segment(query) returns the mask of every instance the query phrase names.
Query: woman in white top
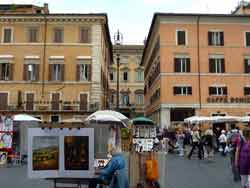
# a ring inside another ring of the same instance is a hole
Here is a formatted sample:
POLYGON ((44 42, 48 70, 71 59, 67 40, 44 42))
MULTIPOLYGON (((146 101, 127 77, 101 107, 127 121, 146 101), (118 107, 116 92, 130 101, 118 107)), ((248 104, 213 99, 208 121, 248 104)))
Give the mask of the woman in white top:
POLYGON ((222 129, 221 134, 219 138, 219 141, 220 145, 222 148, 221 154, 224 156, 226 156, 225 147, 226 149, 227 142, 227 138, 225 133, 226 133, 224 129, 223 131, 222 129))

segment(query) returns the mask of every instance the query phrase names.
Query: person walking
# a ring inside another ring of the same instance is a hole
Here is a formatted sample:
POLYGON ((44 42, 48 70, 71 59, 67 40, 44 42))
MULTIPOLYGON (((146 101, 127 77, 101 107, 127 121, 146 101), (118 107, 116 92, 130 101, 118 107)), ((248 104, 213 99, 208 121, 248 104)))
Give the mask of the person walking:
POLYGON ((241 178, 241 187, 244 188, 250 188, 250 128, 248 127, 243 130, 243 136, 244 138, 240 140, 237 146, 235 156, 235 166, 240 168, 239 169, 239 170, 241 178))
POLYGON ((197 126, 196 125, 193 129, 192 140, 192 148, 188 156, 188 159, 191 159, 193 153, 196 148, 198 149, 198 158, 201 159, 202 159, 200 147, 199 143, 200 141, 200 135, 199 130, 197 126))
POLYGON ((214 155, 213 148, 214 150, 213 143, 213 133, 212 126, 208 126, 210 127, 205 131, 204 135, 205 139, 204 143, 205 149, 207 156, 208 159, 211 159, 214 155))
POLYGON ((235 165, 235 157, 236 149, 238 144, 242 138, 242 137, 239 132, 237 128, 236 130, 235 126, 231 131, 231 134, 228 136, 227 141, 229 145, 230 150, 229 154, 230 152, 230 159, 231 165, 233 176, 234 181, 240 181, 240 177, 239 170, 235 165))
POLYGON ((222 129, 221 134, 219 138, 220 147, 222 148, 221 151, 222 156, 226 156, 226 151, 225 151, 227 144, 227 138, 225 133, 226 133, 224 129, 223 131, 222 129))
POLYGON ((179 152, 179 156, 184 156, 184 140, 185 136, 181 128, 180 127, 177 131, 177 136, 176 134, 178 147, 179 152))

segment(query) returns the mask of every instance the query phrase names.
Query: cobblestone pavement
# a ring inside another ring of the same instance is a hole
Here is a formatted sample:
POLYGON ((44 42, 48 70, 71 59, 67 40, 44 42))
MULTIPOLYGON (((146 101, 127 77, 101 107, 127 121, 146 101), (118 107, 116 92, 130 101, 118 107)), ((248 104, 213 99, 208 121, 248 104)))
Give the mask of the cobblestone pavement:
POLYGON ((169 154, 167 157, 167 184, 166 188, 240 188, 240 183, 235 183, 233 180, 230 167, 230 161, 229 157, 225 158, 217 154, 213 161, 202 160, 196 159, 187 160, 189 159, 173 154, 169 154))
MULTIPOLYGON (((165 188, 240 188, 240 184, 233 181, 230 169, 229 158, 224 158, 218 155, 214 161, 210 162, 203 160, 194 159, 190 160, 178 156, 174 154, 169 154, 167 157, 167 174, 166 181, 167 183, 165 188)), ((35 179, 31 180, 27 178, 27 170, 26 166, 21 166, 23 167, 0 168, 0 188, 52 188, 53 186, 52 182, 46 181, 47 180, 35 179)))

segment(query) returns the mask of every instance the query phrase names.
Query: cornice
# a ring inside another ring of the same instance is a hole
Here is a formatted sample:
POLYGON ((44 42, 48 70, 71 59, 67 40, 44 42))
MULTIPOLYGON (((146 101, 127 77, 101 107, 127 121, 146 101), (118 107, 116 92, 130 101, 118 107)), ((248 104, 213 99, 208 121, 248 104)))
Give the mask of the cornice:
POLYGON ((14 15, 10 16, 6 16, 2 15, 4 16, 0 16, 0 22, 2 22, 6 23, 6 22, 10 23, 17 22, 23 23, 24 22, 39 22, 37 23, 45 22, 45 20, 48 22, 64 22, 68 23, 68 22, 72 23, 87 22, 93 23, 98 22, 105 23, 105 17, 96 17, 78 16, 28 16, 30 17, 24 16, 16 16, 14 15))

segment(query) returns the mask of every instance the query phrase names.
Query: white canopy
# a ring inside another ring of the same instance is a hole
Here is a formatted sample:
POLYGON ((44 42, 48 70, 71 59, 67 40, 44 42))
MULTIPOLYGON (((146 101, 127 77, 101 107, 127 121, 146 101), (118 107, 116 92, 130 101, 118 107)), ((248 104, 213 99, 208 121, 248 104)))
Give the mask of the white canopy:
POLYGON ((184 121, 185 123, 194 124, 208 122, 210 121, 210 118, 205 116, 191 116, 191 117, 184 119, 184 121))
POLYGON ((85 119, 87 120, 85 121, 90 121, 88 120, 92 119, 93 116, 100 117, 100 115, 106 115, 104 116, 108 115, 106 116, 112 116, 120 120, 124 121, 128 121, 128 118, 122 114, 118 112, 110 110, 104 110, 100 111, 97 111, 93 113, 85 119))
POLYGON ((13 117, 13 121, 32 121, 41 122, 41 120, 33 117, 34 116, 32 116, 25 114, 17 114, 19 115, 14 115, 13 117))
POLYGON ((109 124, 113 124, 122 125, 126 127, 126 124, 121 120, 116 117, 112 116, 113 115, 98 114, 96 115, 91 115, 91 118, 90 115, 87 119, 86 117, 86 121, 92 123, 109 124))
POLYGON ((250 122, 250 116, 242 116, 244 117, 240 117, 240 122, 250 122))
POLYGON ((240 117, 236 116, 210 116, 212 117, 208 117, 210 118, 212 123, 221 123, 238 122, 240 121, 240 117))

